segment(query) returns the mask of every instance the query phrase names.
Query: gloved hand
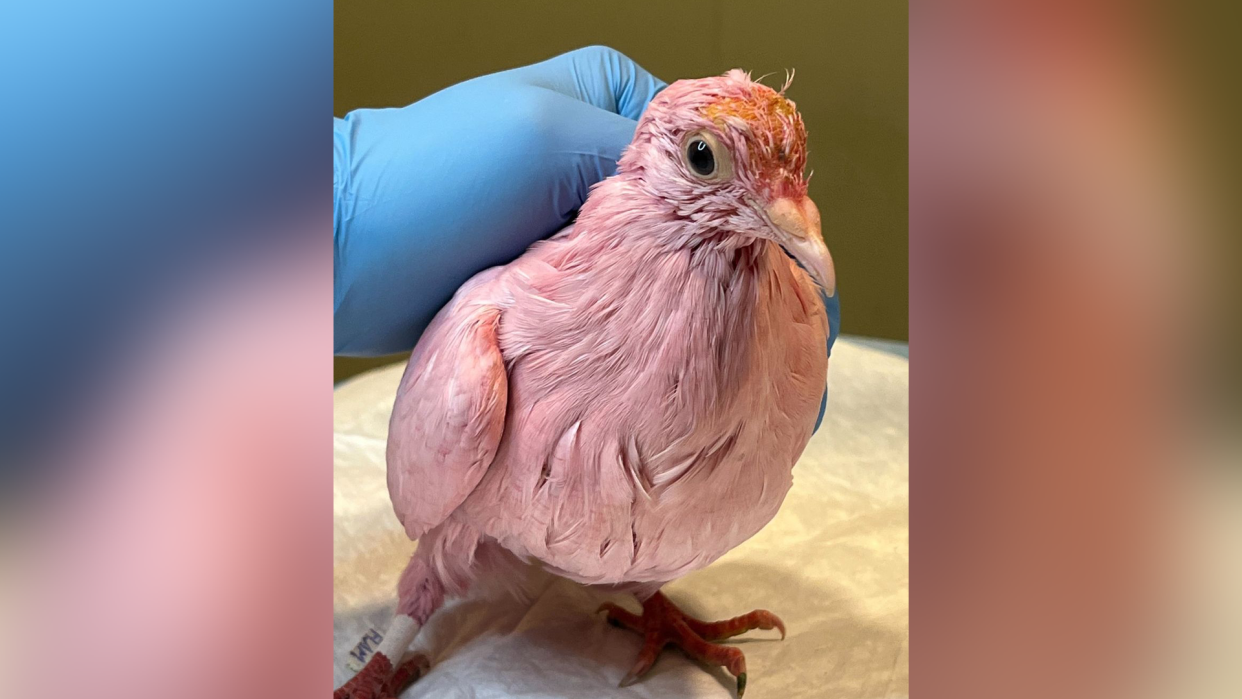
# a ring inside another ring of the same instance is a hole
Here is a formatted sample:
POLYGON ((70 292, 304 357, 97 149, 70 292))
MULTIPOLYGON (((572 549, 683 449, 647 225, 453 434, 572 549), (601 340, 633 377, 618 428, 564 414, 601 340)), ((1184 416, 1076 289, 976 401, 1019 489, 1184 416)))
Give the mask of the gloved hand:
POLYGON ((615 50, 589 46, 540 63, 464 81, 401 109, 361 109, 334 121, 335 350, 337 354, 374 355, 410 350, 428 323, 462 283, 483 269, 515 259, 531 244, 560 230, 585 200, 590 185, 613 174, 622 149, 631 141, 639 116, 664 83, 615 50))
MULTIPOLYGON (((335 353, 345 355, 376 355, 410 350, 435 314, 469 278, 483 269, 515 259, 531 244, 561 229, 584 201, 591 185, 613 174, 622 150, 631 141, 639 116, 664 83, 615 50, 590 46, 529 66, 477 78, 452 86, 401 109, 360 109, 334 121, 335 353)), ((839 328, 839 308, 835 297, 825 299, 830 319, 829 350, 839 328)))

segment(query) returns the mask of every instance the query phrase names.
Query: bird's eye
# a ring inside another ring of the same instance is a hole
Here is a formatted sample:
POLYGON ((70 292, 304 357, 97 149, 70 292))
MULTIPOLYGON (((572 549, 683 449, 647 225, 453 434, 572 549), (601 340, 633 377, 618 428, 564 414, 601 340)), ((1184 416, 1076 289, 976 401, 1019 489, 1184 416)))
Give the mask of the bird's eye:
POLYGON ((723 182, 733 177, 733 164, 730 151, 715 134, 707 130, 699 130, 686 135, 682 141, 682 150, 683 164, 695 178, 710 182, 723 182))
POLYGON ((686 156, 688 164, 695 174, 705 177, 710 177, 715 173, 717 168, 715 156, 709 143, 704 138, 692 138, 688 144, 686 156))

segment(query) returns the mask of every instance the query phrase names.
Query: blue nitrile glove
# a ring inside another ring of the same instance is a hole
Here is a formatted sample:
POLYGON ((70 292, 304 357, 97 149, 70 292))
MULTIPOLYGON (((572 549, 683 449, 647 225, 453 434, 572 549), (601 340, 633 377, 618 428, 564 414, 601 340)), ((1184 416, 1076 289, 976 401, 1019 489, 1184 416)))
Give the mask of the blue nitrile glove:
MULTIPOLYGON (((830 298, 821 289, 820 293, 825 305, 829 323, 829 332, 827 340, 827 350, 830 357, 831 351, 840 330, 840 312, 839 299, 840 291, 838 287, 830 298)), ((821 402, 821 407, 813 430, 817 432, 821 425, 826 411, 827 403, 827 391, 826 389, 821 402)))
POLYGON ((591 185, 613 174, 622 149, 630 143, 640 115, 664 83, 615 50, 590 46, 529 66, 468 80, 400 109, 360 109, 334 121, 335 353, 349 355, 376 355, 410 350, 436 313, 465 281, 483 269, 514 259, 535 242, 562 229, 585 200, 591 185))
MULTIPOLYGON (((533 243, 561 229, 584 202, 590 186, 613 173, 623 148, 630 143, 640 115, 664 83, 618 52, 605 47, 585 47, 534 65, 468 80, 400 109, 360 109, 334 120, 334 334, 336 355, 379 355, 410 350, 432 318, 466 280, 486 268, 512 260, 533 243)), ((830 321, 829 350, 839 327, 836 297, 826 300, 830 321)))

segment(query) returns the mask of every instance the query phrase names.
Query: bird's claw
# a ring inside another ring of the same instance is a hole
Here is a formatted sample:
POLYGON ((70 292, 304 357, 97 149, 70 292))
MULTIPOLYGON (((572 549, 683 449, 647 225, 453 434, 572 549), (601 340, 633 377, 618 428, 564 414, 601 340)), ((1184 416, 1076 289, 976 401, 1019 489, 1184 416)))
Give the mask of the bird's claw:
POLYGON ((353 678, 334 692, 333 699, 394 699, 412 683, 428 671, 430 666, 428 659, 419 653, 393 670, 391 662, 381 653, 376 653, 362 670, 353 678))
POLYGON ((618 685, 619 688, 627 687, 636 683, 641 677, 629 671, 621 680, 618 685))
POLYGON ((640 617, 612 603, 603 603, 597 611, 609 611, 608 620, 610 624, 635 631, 645 636, 636 664, 620 681, 619 687, 631 686, 650 670, 663 647, 670 643, 677 645, 691 658, 708 665, 722 666, 736 678, 739 699, 744 695, 747 683, 746 662, 743 654, 738 648, 719 645, 713 641, 726 639, 753 629, 779 629, 784 639, 785 629, 783 622, 771 612, 760 610, 725 621, 710 623, 688 617, 663 596, 658 594, 644 603, 644 612, 640 617))

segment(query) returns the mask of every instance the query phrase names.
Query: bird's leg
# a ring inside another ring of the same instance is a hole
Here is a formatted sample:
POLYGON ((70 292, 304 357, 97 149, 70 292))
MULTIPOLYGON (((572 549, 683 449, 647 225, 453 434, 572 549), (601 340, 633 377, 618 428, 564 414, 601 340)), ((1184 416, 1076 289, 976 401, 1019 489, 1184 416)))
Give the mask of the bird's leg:
POLYGON ((443 587, 429 566, 416 555, 402 576, 399 586, 399 600, 397 613, 375 652, 356 676, 334 692, 333 699, 394 699, 411 683, 426 672, 429 667, 428 658, 418 653, 405 663, 401 661, 422 625, 443 602, 443 587))
POLYGON ((600 610, 606 610, 609 623, 643 634, 644 644, 634 665, 621 682, 621 687, 633 684, 649 670, 665 645, 672 644, 680 647, 686 655, 706 665, 722 666, 736 678, 739 699, 744 695, 747 679, 745 657, 739 649, 714 643, 755 629, 779 629, 782 639, 786 636, 783 622, 771 612, 759 610, 721 622, 705 622, 689 617, 675 606, 661 593, 657 593, 643 602, 643 615, 636 615, 610 602, 601 605, 600 610))
POLYGON ((411 683, 427 671, 429 664, 425 656, 416 655, 410 660, 397 666, 416 635, 420 625, 410 616, 398 614, 394 618, 378 647, 361 671, 353 678, 334 692, 334 699, 393 699, 411 683))

